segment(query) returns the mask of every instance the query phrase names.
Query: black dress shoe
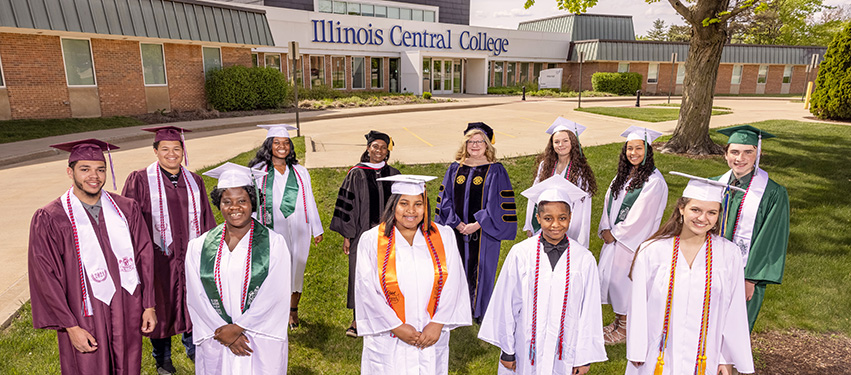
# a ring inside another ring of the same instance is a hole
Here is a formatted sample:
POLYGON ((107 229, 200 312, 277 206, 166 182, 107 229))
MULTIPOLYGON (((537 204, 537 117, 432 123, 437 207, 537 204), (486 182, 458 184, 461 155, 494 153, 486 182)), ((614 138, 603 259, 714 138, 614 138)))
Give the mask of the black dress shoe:
POLYGON ((172 363, 173 362, 169 359, 162 361, 157 361, 157 375, 171 375, 176 373, 176 370, 172 363))

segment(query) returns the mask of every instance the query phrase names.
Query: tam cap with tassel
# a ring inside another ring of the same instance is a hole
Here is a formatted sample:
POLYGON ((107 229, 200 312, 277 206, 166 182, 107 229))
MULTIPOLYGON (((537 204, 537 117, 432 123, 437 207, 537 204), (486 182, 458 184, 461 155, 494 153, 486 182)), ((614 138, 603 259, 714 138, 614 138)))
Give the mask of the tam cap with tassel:
POLYGON ((113 161, 111 155, 111 150, 116 150, 120 147, 97 139, 85 139, 76 141, 62 143, 50 145, 50 147, 71 153, 69 154, 68 163, 76 162, 82 160, 101 161, 106 162, 103 152, 105 151, 109 160, 110 169, 114 190, 117 190, 117 186, 116 181, 113 161))

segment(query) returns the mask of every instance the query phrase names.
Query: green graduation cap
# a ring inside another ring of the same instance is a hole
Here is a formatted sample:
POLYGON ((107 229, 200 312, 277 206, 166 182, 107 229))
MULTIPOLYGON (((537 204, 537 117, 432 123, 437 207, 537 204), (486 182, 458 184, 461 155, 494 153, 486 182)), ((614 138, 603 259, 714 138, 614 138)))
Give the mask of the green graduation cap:
POLYGON ((755 146, 759 145, 760 138, 765 139, 776 137, 774 135, 761 130, 750 125, 741 125, 718 130, 718 132, 729 137, 728 144, 741 144, 755 146))

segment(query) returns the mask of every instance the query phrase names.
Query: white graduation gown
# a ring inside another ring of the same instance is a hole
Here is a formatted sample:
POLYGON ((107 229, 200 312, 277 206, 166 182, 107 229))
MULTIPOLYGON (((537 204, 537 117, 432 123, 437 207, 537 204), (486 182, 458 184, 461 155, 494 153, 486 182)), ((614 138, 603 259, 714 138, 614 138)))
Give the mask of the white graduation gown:
MULTIPOLYGON (((740 373, 754 373, 744 290, 744 273, 741 254, 736 246, 722 237, 712 236, 713 254, 708 332, 706 344, 707 375, 715 374, 719 364, 733 364, 740 373)), ((633 271, 632 298, 627 325, 627 360, 645 363, 637 368, 630 362, 627 366, 626 375, 653 374, 659 352, 670 275, 673 238, 645 242, 637 253, 633 271)), ((706 248, 705 243, 696 256, 690 268, 681 251, 677 263, 668 340, 664 360, 664 375, 692 374, 695 368, 704 297, 706 261, 706 248)))
POLYGON ((615 314, 626 315, 629 303, 630 283, 628 275, 634 257, 634 253, 640 244, 648 238, 659 228, 668 197, 668 187, 661 172, 657 168, 645 183, 642 190, 632 206, 625 220, 614 224, 617 215, 626 195, 626 190, 631 180, 627 181, 612 204, 612 214, 610 218, 608 204, 611 193, 611 184, 605 195, 603 211, 598 228, 598 235, 604 230, 610 230, 616 242, 603 245, 600 254, 599 266, 602 304, 611 304, 615 314))
MULTIPOLYGON (((292 292, 302 292, 303 288, 304 274, 311 244, 313 238, 324 233, 312 189, 311 179, 307 169, 298 164, 292 166, 297 172, 301 179, 294 212, 288 218, 284 216, 280 209, 290 169, 286 168, 283 174, 274 169, 274 175, 272 204, 274 231, 283 236, 291 253, 292 259, 292 292), (305 214, 305 199, 307 202, 305 214), (301 190, 303 184, 304 195, 301 190)), ((257 181, 258 187, 264 192, 263 177, 261 176, 257 181)), ((260 169, 266 168, 261 165, 260 169)))
MULTIPOLYGON (((589 194, 579 201, 574 203, 572 208, 571 219, 567 233, 567 236, 579 242, 579 244, 586 248, 590 247, 590 237, 592 205, 592 196, 589 194)), ((527 203, 526 216, 523 231, 533 231, 532 223, 533 213, 535 205, 530 199, 527 203)), ((533 186, 540 182, 541 164, 538 164, 538 174, 533 183, 533 186)), ((580 187, 582 184, 582 178, 578 180, 580 187)))
POLYGON ((285 374, 287 370, 288 353, 287 322, 289 317, 290 289, 290 254, 284 238, 269 230, 270 261, 268 274, 247 311, 241 312, 240 306, 249 236, 245 235, 233 251, 223 251, 221 261, 222 295, 225 311, 231 316, 233 323, 243 328, 253 353, 246 357, 237 356, 213 338, 216 329, 227 324, 216 312, 210 304, 200 279, 200 259, 202 246, 207 233, 189 242, 186 260, 187 294, 187 304, 193 324, 193 341, 196 346, 196 374, 244 374, 248 375, 267 374, 285 374))
POLYGON ((434 268, 432 258, 424 236, 418 230, 411 247, 395 227, 396 266, 399 287, 405 298, 405 322, 421 332, 430 321, 444 324, 440 338, 435 344, 422 350, 410 345, 395 337, 391 337, 391 330, 403 324, 388 304, 380 284, 377 257, 378 226, 364 232, 359 241, 355 291, 358 334, 364 337, 361 370, 362 374, 425 375, 448 374, 450 329, 473 324, 467 284, 454 234, 451 228, 441 225, 437 225, 445 250, 448 273, 434 317, 430 318, 427 308, 434 283, 434 268))
MULTIPOLYGON (((484 317, 478 334, 478 338, 497 346, 505 353, 516 355, 516 374, 569 374, 574 367, 607 360, 603 339, 601 306, 599 295, 599 281, 595 259, 591 253, 574 239, 570 239, 570 281, 564 331, 563 356, 559 361, 557 350, 565 283, 566 256, 562 255, 553 269, 542 246, 539 270, 538 290, 536 352, 535 366, 531 365, 529 356, 532 326, 532 306, 538 236, 534 236, 513 246, 505 260, 494 290, 492 302, 484 317)), ((513 373, 499 364, 499 374, 509 374, 513 373)))

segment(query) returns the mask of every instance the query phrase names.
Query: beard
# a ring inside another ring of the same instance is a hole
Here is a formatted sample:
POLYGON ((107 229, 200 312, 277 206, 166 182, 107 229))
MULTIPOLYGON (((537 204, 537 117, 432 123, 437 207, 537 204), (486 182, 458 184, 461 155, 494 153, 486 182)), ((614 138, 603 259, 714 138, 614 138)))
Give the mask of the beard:
POLYGON ((99 198, 101 192, 104 185, 103 182, 94 194, 84 189, 84 185, 81 181, 74 180, 75 189, 78 191, 83 193, 86 197, 90 198, 95 199, 99 198))

